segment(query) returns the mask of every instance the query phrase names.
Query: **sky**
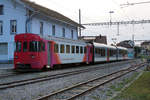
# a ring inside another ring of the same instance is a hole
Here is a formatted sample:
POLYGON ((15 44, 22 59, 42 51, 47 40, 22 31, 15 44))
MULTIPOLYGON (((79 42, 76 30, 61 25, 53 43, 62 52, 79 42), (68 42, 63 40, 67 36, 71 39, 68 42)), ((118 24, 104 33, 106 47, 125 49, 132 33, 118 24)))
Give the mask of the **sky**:
MULTIPOLYGON (((150 8, 150 3, 145 4, 141 4, 132 6, 124 7, 120 6, 121 4, 132 3, 148 1, 149 0, 31 0, 38 4, 42 5, 48 8, 56 11, 68 17, 77 22, 78 22, 79 10, 80 8, 81 10, 81 22, 82 24, 87 23, 107 22, 111 21, 110 20, 110 16, 109 11, 113 11, 115 12, 111 14, 112 20, 113 21, 124 21, 141 20, 146 19, 144 20, 150 19, 150 12, 149 14, 150 8)), ((102 26, 92 27, 86 26, 86 29, 82 31, 82 35, 106 35, 108 38, 108 42, 110 43, 114 42, 112 40, 112 38, 117 38, 116 42, 117 42, 128 39, 132 39, 133 34, 135 35, 135 39, 146 39, 144 40, 150 39, 147 37, 150 37, 150 24, 140 24, 138 25, 124 25, 120 26, 120 36, 116 36, 116 30, 117 30, 116 26, 102 26)))

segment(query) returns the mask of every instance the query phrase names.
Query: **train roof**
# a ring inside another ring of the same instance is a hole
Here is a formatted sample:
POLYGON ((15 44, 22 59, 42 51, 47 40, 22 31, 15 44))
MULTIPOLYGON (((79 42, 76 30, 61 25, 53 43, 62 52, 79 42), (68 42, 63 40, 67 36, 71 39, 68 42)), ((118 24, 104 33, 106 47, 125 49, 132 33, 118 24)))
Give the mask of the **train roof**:
POLYGON ((107 45, 99 43, 94 43, 96 42, 93 43, 95 47, 108 48, 112 49, 116 49, 116 47, 114 46, 107 45))
POLYGON ((22 39, 29 40, 36 40, 34 39, 39 40, 41 39, 40 36, 36 35, 38 34, 26 33, 22 33, 20 34, 16 34, 15 36, 15 40, 24 40, 22 39))
POLYGON ((49 40, 60 42, 74 43, 82 44, 86 45, 84 44, 89 44, 90 46, 90 43, 86 43, 85 41, 81 40, 75 40, 67 38, 59 37, 54 37, 49 35, 45 36, 41 36, 40 34, 40 37, 44 39, 49 40))
POLYGON ((58 37, 54 37, 47 35, 48 36, 43 36, 38 34, 28 33, 20 33, 22 34, 17 34, 15 35, 15 39, 19 40, 26 39, 30 40, 39 39, 39 40, 43 39, 51 41, 64 42, 70 43, 74 44, 73 43, 81 44, 84 45, 82 44, 87 45, 85 44, 92 45, 89 43, 84 42, 86 41, 80 40, 75 40, 64 38, 58 37))
POLYGON ((119 46, 117 46, 118 49, 127 50, 129 50, 127 48, 119 46))

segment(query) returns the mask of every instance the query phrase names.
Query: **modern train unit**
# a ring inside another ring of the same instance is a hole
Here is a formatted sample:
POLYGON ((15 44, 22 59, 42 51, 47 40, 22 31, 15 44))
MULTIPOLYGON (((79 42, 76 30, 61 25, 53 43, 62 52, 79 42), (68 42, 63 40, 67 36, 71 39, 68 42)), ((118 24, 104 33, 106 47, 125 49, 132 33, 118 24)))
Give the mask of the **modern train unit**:
POLYGON ((55 68, 55 65, 57 65, 83 63, 89 64, 91 63, 102 62, 106 62, 122 60, 127 60, 128 58, 127 53, 127 49, 122 47, 109 46, 104 44, 96 43, 87 43, 83 41, 79 40, 74 40, 62 38, 53 37, 49 36, 47 37, 43 37, 39 35, 30 33, 25 33, 23 34, 17 34, 15 37, 16 49, 14 53, 14 69, 24 69, 22 70, 29 69, 40 69, 51 68, 55 68))

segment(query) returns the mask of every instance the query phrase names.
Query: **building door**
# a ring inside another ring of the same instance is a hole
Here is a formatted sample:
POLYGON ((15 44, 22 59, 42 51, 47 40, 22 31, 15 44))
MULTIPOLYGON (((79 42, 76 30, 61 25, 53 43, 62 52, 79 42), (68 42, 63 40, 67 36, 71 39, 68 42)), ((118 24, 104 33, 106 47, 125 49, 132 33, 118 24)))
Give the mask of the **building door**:
POLYGON ((8 44, 6 43, 0 43, 0 55, 8 55, 8 44))

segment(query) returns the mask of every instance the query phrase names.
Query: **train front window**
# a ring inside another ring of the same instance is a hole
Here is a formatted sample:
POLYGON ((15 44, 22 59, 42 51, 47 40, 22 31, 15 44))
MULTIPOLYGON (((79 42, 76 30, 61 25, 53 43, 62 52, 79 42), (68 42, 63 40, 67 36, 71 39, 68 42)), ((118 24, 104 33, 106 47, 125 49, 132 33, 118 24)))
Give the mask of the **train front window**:
POLYGON ((29 43, 29 51, 32 52, 37 52, 41 51, 41 43, 37 41, 33 41, 29 43))
POLYGON ((27 52, 27 42, 23 42, 23 52, 27 52))
POLYGON ((21 42, 16 42, 16 50, 14 51, 18 52, 21 52, 21 42))

